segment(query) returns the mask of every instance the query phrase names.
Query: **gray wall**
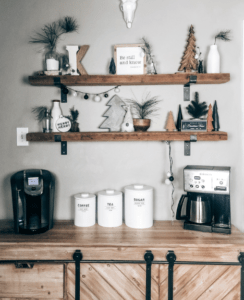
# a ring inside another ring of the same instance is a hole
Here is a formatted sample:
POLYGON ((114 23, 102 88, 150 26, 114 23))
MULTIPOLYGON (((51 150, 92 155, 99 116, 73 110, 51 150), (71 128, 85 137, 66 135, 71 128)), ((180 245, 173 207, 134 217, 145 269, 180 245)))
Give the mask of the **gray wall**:
MULTIPOLYGON (((51 105, 51 100, 60 98, 58 89, 51 87, 36 87, 28 84, 27 77, 42 68, 42 54, 37 52, 38 48, 28 43, 30 36, 44 25, 66 15, 76 17, 80 26, 79 32, 68 35, 60 42, 58 50, 63 53, 66 44, 91 45, 83 61, 89 74, 108 74, 108 65, 113 53, 113 44, 138 43, 143 36, 147 38, 153 47, 159 73, 173 73, 177 71, 186 43, 189 26, 193 24, 198 45, 206 58, 209 47, 213 42, 213 37, 219 30, 232 29, 233 41, 229 43, 218 42, 221 59, 221 72, 231 73, 231 81, 225 84, 215 85, 196 85, 191 88, 192 100, 195 90, 199 92, 201 101, 214 104, 214 99, 218 101, 221 129, 228 132, 229 140, 222 142, 198 142, 192 145, 192 155, 186 158, 183 153, 184 142, 172 142, 172 152, 174 163, 173 170, 175 177, 175 208, 182 191, 182 172, 184 167, 189 164, 228 166, 232 168, 231 179, 232 223, 244 231, 243 210, 243 140, 242 67, 243 21, 244 5, 242 0, 206 0, 202 1, 184 0, 157 0, 151 1, 139 0, 134 22, 130 31, 126 26, 119 8, 119 1, 111 0, 50 0, 0 0, 0 32, 1 50, 0 77, 1 105, 0 116, 1 138, 0 148, 1 152, 0 161, 1 170, 0 177, 0 219, 12 218, 12 207, 9 181, 11 174, 19 170, 29 168, 43 168, 51 171, 57 176, 57 193, 55 219, 73 219, 72 204, 74 194, 86 191, 94 193, 106 188, 122 189, 126 185, 138 182, 150 185, 155 188, 155 219, 162 220, 171 219, 170 203, 171 199, 171 187, 164 184, 169 169, 168 148, 165 142, 124 142, 68 143, 68 156, 60 156, 60 145, 53 143, 32 143, 27 147, 16 147, 16 127, 29 127, 29 132, 41 130, 31 111, 32 107, 39 105, 51 105)), ((189 104, 183 102, 183 86, 129 86, 121 88, 120 97, 129 99, 135 95, 139 100, 148 92, 163 99, 159 116, 153 123, 150 130, 163 130, 167 114, 171 109, 176 119, 179 103, 183 108, 183 116, 187 118, 185 107, 189 104)), ((107 110, 105 98, 99 103, 69 96, 67 104, 62 104, 62 109, 65 115, 73 105, 80 111, 79 121, 81 131, 96 131, 104 119, 102 115, 107 110)), ((80 90, 94 93, 104 91, 107 87, 76 87, 80 90)))

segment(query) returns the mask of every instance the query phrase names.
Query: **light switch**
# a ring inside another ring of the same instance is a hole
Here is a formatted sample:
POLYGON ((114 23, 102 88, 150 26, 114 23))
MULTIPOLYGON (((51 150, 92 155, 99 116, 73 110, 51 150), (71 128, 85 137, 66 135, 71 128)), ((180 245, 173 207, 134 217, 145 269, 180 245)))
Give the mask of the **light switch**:
POLYGON ((29 142, 27 141, 26 140, 26 135, 28 132, 28 128, 17 128, 17 146, 29 146, 29 142))

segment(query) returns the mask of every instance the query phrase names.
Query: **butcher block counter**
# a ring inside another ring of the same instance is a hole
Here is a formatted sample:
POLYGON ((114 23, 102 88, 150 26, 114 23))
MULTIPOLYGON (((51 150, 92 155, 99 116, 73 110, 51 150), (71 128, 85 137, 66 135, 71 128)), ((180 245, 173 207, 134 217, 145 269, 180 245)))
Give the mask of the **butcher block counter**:
POLYGON ((116 228, 104 228, 96 225, 86 228, 75 227, 72 221, 56 221, 53 229, 38 235, 25 235, 15 234, 13 230, 13 223, 9 221, 0 221, 0 299, 25 299, 30 298, 43 299, 94 299, 114 300, 121 299, 129 300, 134 299, 181 299, 244 299, 241 290, 243 279, 241 275, 242 257, 244 250, 244 234, 233 226, 231 235, 191 231, 184 230, 182 221, 155 221, 153 227, 148 229, 133 229, 123 225, 116 228), (80 253, 80 273, 78 278, 74 253, 80 253), (80 296, 77 291, 77 277, 79 281, 80 296), (147 281, 150 275, 151 280, 147 281))

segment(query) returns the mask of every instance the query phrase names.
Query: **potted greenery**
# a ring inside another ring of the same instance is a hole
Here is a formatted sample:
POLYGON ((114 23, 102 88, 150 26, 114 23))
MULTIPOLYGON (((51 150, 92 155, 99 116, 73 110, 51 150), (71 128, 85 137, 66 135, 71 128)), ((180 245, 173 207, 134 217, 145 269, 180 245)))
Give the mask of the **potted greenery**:
POLYGON ((155 112, 160 108, 156 107, 159 102, 163 100, 157 100, 158 96, 151 97, 149 92, 141 103, 133 99, 128 99, 126 100, 131 107, 133 116, 133 123, 135 131, 145 131, 150 127, 151 121, 151 116, 155 116, 155 112))

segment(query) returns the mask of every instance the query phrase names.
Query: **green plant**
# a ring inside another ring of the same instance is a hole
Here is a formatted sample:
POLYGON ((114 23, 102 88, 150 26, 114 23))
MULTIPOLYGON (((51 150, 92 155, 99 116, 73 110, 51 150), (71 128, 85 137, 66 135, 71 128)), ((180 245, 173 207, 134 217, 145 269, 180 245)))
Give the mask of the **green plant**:
POLYGON ((64 18, 46 25, 42 28, 40 32, 36 32, 34 37, 31 37, 30 41, 28 42, 35 44, 43 44, 45 49, 51 50, 55 49, 59 40, 62 35, 66 33, 70 33, 78 30, 78 27, 77 22, 74 18, 70 17, 64 17, 64 18))
POLYGON ((219 39, 225 41, 231 41, 230 34, 231 31, 229 30, 225 30, 227 31, 221 31, 216 35, 215 36, 215 43, 213 44, 216 44, 216 40, 219 39))
POLYGON ((162 101, 163 100, 157 100, 158 96, 151 97, 149 92, 141 103, 133 99, 127 99, 126 102, 131 105, 132 112, 133 116, 135 116, 140 119, 150 119, 151 116, 155 116, 156 115, 155 112, 159 110, 159 109, 160 108, 156 107, 158 103, 162 101))
POLYGON ((48 109, 48 107, 44 106, 37 106, 33 108, 32 109, 32 113, 36 114, 35 115, 35 119, 38 120, 39 123, 41 123, 45 117, 46 113, 48 109))

